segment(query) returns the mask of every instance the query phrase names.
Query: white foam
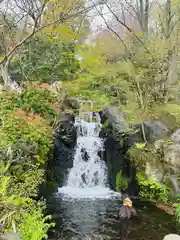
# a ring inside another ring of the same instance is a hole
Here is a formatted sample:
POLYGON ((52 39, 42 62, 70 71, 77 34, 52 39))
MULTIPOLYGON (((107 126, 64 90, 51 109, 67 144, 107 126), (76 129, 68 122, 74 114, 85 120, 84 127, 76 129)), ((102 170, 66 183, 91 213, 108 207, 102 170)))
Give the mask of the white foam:
POLYGON ((66 187, 59 188, 58 191, 59 194, 62 194, 62 198, 70 198, 75 199, 73 198, 84 199, 109 199, 119 197, 121 196, 121 194, 113 191, 106 187, 98 187, 100 186, 82 188, 76 188, 65 186, 66 187))

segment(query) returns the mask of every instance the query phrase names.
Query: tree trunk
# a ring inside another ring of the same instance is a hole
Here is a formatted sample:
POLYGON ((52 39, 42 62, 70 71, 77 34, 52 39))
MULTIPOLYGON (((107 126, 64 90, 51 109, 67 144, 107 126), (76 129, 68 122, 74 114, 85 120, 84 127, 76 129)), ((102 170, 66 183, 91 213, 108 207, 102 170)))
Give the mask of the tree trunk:
POLYGON ((1 69, 1 75, 5 85, 8 85, 9 74, 8 73, 8 67, 9 63, 10 62, 6 61, 2 63, 1 63, 0 67, 1 67, 0 71, 1 69))
POLYGON ((145 4, 144 17, 144 30, 147 34, 148 33, 148 29, 149 17, 149 0, 146 0, 145 4))
POLYGON ((144 20, 144 0, 141 0, 139 1, 140 5, 140 9, 139 7, 140 11, 140 24, 143 31, 144 31, 144 25, 145 21, 144 20))
POLYGON ((141 126, 143 138, 144 142, 147 143, 147 141, 145 131, 144 124, 145 123, 141 122, 141 126))

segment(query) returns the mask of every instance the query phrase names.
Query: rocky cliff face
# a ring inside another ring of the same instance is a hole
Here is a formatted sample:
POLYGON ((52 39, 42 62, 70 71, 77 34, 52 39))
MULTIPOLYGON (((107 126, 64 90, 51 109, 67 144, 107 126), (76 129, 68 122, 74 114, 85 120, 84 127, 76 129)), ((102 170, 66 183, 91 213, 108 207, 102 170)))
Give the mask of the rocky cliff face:
POLYGON ((54 140, 53 158, 54 172, 54 176, 55 180, 58 184, 59 187, 61 187, 66 179, 67 174, 69 169, 73 167, 73 161, 74 149, 76 144, 77 136, 76 128, 74 126, 74 117, 70 115, 64 115, 61 119, 57 124, 55 129, 54 140))
POLYGON ((68 174, 68 170, 73 167, 73 159, 74 153, 77 137, 77 133, 76 129, 74 125, 75 119, 75 114, 77 113, 78 109, 78 104, 76 100, 77 99, 65 99, 62 105, 60 110, 61 114, 60 115, 60 119, 56 124, 54 128, 53 149, 53 155, 51 160, 50 163, 51 172, 53 172, 53 177, 52 175, 53 180, 57 183, 59 187, 63 186, 63 184, 66 180, 67 174, 68 174))
MULTIPOLYGON (((143 143, 143 137, 141 125, 134 126, 135 131, 129 131, 129 127, 125 117, 125 114, 119 111, 120 110, 112 105, 100 113, 102 126, 101 137, 105 138, 105 154, 104 158, 108 167, 108 171, 109 181, 113 189, 117 189, 118 181, 120 181, 120 184, 126 182, 129 195, 138 195, 138 185, 136 179, 136 171, 134 159, 136 161, 129 153, 129 150, 135 147, 136 143, 143 143), (118 180, 119 173, 121 173, 121 178, 125 179, 118 180)), ((171 135, 170 131, 166 124, 159 120, 149 120, 144 122, 144 129, 147 141, 146 147, 147 149, 146 153, 147 157, 144 163, 144 171, 149 179, 153 179, 158 182, 168 184, 170 187, 174 196, 180 192, 180 185, 178 181, 180 169, 180 129, 171 135)), ((140 148, 137 152, 143 152, 140 148)), ((140 159, 140 155, 138 154, 137 158, 140 159)), ((136 162, 136 166, 141 163, 136 162)))
POLYGON ((109 107, 102 112, 100 112, 101 122, 103 127, 99 137, 105 138, 105 149, 104 158, 106 162, 108 168, 108 172, 109 182, 112 188, 116 191, 122 181, 127 184, 122 184, 122 188, 125 187, 129 195, 134 196, 138 195, 139 187, 136 178, 136 170, 133 161, 131 161, 130 157, 127 153, 128 148, 132 146, 135 142, 138 136, 136 133, 132 134, 128 133, 129 127, 124 114, 119 112, 119 109, 113 106, 114 107, 109 107), (121 173, 121 179, 118 179, 121 173))

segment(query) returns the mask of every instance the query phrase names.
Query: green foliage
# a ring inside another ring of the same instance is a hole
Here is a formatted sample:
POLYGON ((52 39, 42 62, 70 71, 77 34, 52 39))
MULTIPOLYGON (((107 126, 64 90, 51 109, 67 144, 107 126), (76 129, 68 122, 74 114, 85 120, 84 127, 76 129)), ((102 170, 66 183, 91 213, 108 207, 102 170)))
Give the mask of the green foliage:
POLYGON ((176 212, 176 219, 179 224, 180 222, 180 193, 178 196, 178 203, 175 204, 176 212))
POLYGON ((5 90, 1 90, 0 95, 0 162, 0 221, 3 225, 2 232, 13 232, 13 225, 19 231, 23 239, 40 240, 46 236, 47 230, 53 225, 47 223, 48 217, 43 217, 44 205, 41 201, 37 202, 34 199, 38 197, 39 185, 43 183, 44 179, 44 164, 51 147, 52 133, 52 129, 49 125, 49 121, 45 121, 45 117, 48 120, 52 118, 56 115, 53 109, 53 104, 56 103, 56 98, 52 95, 50 91, 43 89, 25 89, 21 95, 9 92, 5 90))
POLYGON ((168 202, 170 195, 170 189, 165 185, 154 180, 148 179, 144 176, 141 174, 137 174, 138 184, 139 182, 140 188, 140 196, 146 199, 157 200, 166 203, 168 202))
POLYGON ((136 143, 136 145, 135 145, 137 149, 143 149, 144 148, 146 144, 144 143, 136 143))
POLYGON ((44 217, 42 211, 44 206, 42 204, 38 204, 32 209, 31 209, 30 213, 26 213, 23 215, 24 221, 19 225, 20 231, 22 238, 22 240, 40 240, 47 237, 47 232, 50 227, 54 226, 54 224, 52 223, 50 224, 46 222, 52 218, 49 216, 44 217))
POLYGON ((31 39, 25 44, 21 53, 12 60, 10 66, 10 72, 13 77, 17 81, 28 80, 32 80, 44 82, 52 82, 62 80, 70 80, 74 79, 79 70, 79 63, 75 56, 75 52, 73 43, 69 43, 63 42, 57 39, 52 38, 48 38, 44 36, 36 36, 31 39))
POLYGON ((123 175, 121 171, 117 173, 116 178, 116 191, 118 191, 118 192, 122 189, 127 189, 128 185, 127 179, 123 176, 123 175))
POLYGON ((52 92, 46 89, 25 89, 15 102, 15 106, 22 109, 27 112, 31 112, 35 114, 38 114, 45 118, 51 118, 56 116, 56 112, 55 111, 52 107, 53 104, 57 102, 57 100, 56 96, 53 95, 52 92))
POLYGON ((25 153, 21 150, 9 148, 6 150, 1 149, 0 154, 0 221, 3 225, 3 232, 12 232, 14 224, 16 228, 20 232, 23 240, 30 239, 35 239, 40 240, 46 236, 46 232, 52 225, 45 222, 50 218, 43 217, 43 212, 45 205, 40 202, 38 203, 31 197, 37 197, 39 184, 41 184, 43 181, 44 170, 40 169, 38 165, 32 162, 32 158, 29 154, 25 153))
MULTIPOLYGON (((24 97, 26 100, 23 102, 20 101, 19 97, 12 95, 12 96, 5 92, 0 94, 1 103, 0 106, 1 124, 0 129, 1 127, 0 136, 0 147, 3 148, 14 145, 20 143, 29 146, 33 149, 34 156, 39 163, 44 163, 46 157, 51 148, 51 144, 52 132, 51 128, 48 124, 44 119, 37 115, 28 115, 28 113, 23 110, 19 108, 14 108, 22 103, 22 107, 26 108, 28 100, 24 97)), ((29 99, 29 109, 33 110, 32 108, 34 107, 34 111, 37 109, 42 111, 42 114, 47 114, 47 108, 48 102, 45 108, 37 108, 33 105, 34 101, 29 99)), ((46 96, 44 100, 46 104, 46 96)), ((37 96, 43 96, 37 94, 37 96)), ((37 104, 39 107, 38 101, 37 104)), ((42 104, 42 99, 41 102, 42 104)))

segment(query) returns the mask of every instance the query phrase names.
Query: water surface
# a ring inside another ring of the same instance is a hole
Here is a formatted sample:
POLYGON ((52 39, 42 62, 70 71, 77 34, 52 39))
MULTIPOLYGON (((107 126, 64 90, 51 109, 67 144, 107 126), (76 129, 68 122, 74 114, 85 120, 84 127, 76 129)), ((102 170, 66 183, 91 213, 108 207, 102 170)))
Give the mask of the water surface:
POLYGON ((109 198, 104 199, 100 198, 96 199, 84 198, 79 199, 75 198, 67 198, 60 195, 56 198, 54 198, 49 207, 51 214, 53 213, 53 218, 56 222, 56 228, 60 233, 61 237, 60 239, 74 240, 95 239, 107 239, 114 240, 118 239, 125 240, 162 240, 164 236, 170 233, 178 233, 174 219, 169 215, 149 203, 135 200, 134 205, 138 214, 138 219, 129 220, 123 222, 115 219, 120 201, 116 198, 109 198))

